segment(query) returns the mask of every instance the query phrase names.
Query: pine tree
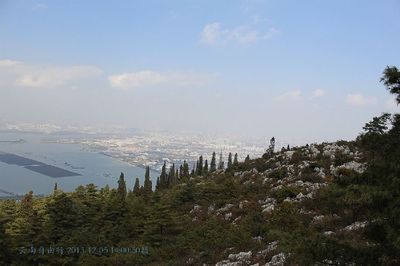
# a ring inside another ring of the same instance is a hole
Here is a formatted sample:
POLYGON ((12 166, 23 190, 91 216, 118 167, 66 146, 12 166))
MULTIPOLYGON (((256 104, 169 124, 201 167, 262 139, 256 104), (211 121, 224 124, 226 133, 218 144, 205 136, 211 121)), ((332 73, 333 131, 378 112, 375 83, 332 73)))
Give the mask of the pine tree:
POLYGON ((139 196, 140 196, 141 192, 140 194, 141 191, 140 190, 140 183, 139 178, 136 178, 133 191, 134 195, 139 196))
MULTIPOLYGON (((191 177, 195 177, 196 175, 196 170, 197 172, 196 168, 196 164, 193 164, 193 167, 191 173, 191 177)), ((198 162, 197 163, 198 165, 198 162)))
POLYGON ((180 170, 179 179, 180 177, 180 182, 186 182, 188 179, 190 175, 189 166, 187 162, 186 163, 186 159, 183 163, 183 165, 181 165, 180 170))
POLYGON ((127 193, 126 187, 126 183, 124 177, 124 175, 121 171, 120 179, 119 177, 118 183, 118 187, 117 191, 119 196, 120 196, 121 199, 125 200, 127 193))
POLYGON ((246 163, 250 161, 250 156, 248 154, 245 159, 245 163, 246 163))
POLYGON ((159 188, 162 189, 166 188, 167 186, 167 181, 168 183, 167 177, 168 179, 166 171, 166 163, 164 160, 164 165, 163 163, 161 174, 159 180, 160 178, 159 184, 159 188))
MULTIPOLYGON (((112 189, 110 192, 109 196, 104 203, 102 217, 98 220, 102 221, 103 226, 102 227, 104 237, 113 242, 118 241, 123 238, 126 234, 126 220, 125 218, 127 214, 127 207, 129 202, 126 200, 121 200, 121 196, 119 194, 118 190, 112 189)), ((143 191, 142 187, 140 190, 143 191)))
MULTIPOLYGON (((47 217, 46 222, 44 227, 45 231, 46 238, 50 241, 54 243, 60 242, 61 239, 67 239, 72 231, 79 227, 78 219, 79 217, 79 210, 77 209, 73 199, 70 196, 63 192, 57 193, 57 195, 53 197, 52 201, 49 202, 46 208, 47 210, 47 217)), ((120 202, 119 194, 117 202, 120 202)))
POLYGON ((168 187, 171 187, 176 183, 175 180, 176 182, 175 177, 175 165, 173 164, 170 168, 168 176, 168 187))
POLYGON ((221 170, 225 169, 224 168, 224 163, 222 154, 222 150, 220 154, 218 169, 221 170))
MULTIPOLYGON (((8 234, 13 236, 14 240, 21 246, 26 246, 38 244, 37 241, 40 230, 41 225, 39 219, 37 210, 33 208, 34 204, 33 192, 31 191, 22 198, 21 203, 17 207, 14 220, 8 224, 8 234)), ((0 221, 2 216, 0 211, 0 221)), ((1 250, 0 254, 5 251, 1 250)), ((33 265, 32 261, 29 265, 33 265)), ((3 264, 0 262, 1 265, 7 265, 3 264)))
POLYGON ((185 161, 184 160, 183 169, 183 176, 185 177, 189 177, 190 172, 189 171, 189 164, 185 161))
POLYGON ((197 176, 198 170, 198 165, 199 163, 197 159, 196 164, 193 165, 193 170, 192 168, 193 175, 191 176, 197 176))
POLYGON ((267 151, 272 158, 274 152, 275 146, 275 139, 273 136, 270 141, 270 143, 268 151, 267 151))
POLYGON ((366 123, 364 127, 362 128, 367 132, 365 133, 371 135, 376 134, 381 134, 385 133, 388 129, 388 125, 390 121, 391 117, 392 116, 388 113, 383 113, 381 116, 377 117, 373 117, 373 120, 370 122, 366 123))
POLYGON ((203 157, 202 154, 199 158, 197 168, 197 175, 200 176, 203 174, 203 157))
POLYGON ((384 71, 382 77, 380 81, 383 82, 389 92, 395 95, 396 97, 397 104, 400 104, 400 72, 398 68, 394 66, 390 66, 392 67, 387 66, 384 71))
POLYGON ((168 204, 165 204, 161 199, 159 194, 155 194, 155 197, 153 197, 149 210, 146 212, 148 213, 144 227, 143 237, 144 241, 154 247, 167 246, 173 243, 174 239, 179 232, 178 224, 177 222, 178 218, 174 216, 173 212, 168 204))
POLYGON ((183 170, 183 165, 181 164, 179 168, 179 176, 178 174, 179 180, 181 180, 184 175, 183 170))
POLYGON ((29 215, 29 213, 31 213, 33 206, 33 191, 29 191, 29 193, 28 193, 22 198, 20 207, 20 212, 24 214, 25 215, 29 215))
POLYGON ((290 145, 288 143, 287 148, 286 150, 289 151, 290 149, 290 145))
POLYGON ((203 170, 204 175, 207 175, 209 170, 208 169, 208 162, 206 158, 205 163, 203 170))
POLYGON ((212 172, 216 171, 216 154, 217 153, 213 152, 211 161, 210 166, 210 172, 212 172))
POLYGON ((238 155, 239 154, 235 153, 233 162, 233 166, 237 166, 239 164, 238 159, 238 155))
POLYGON ((227 167, 229 170, 232 166, 232 153, 230 151, 228 158, 228 162, 227 167))
POLYGON ((146 200, 151 195, 152 191, 152 181, 150 179, 150 170, 149 166, 146 166, 145 176, 144 185, 144 190, 143 192, 146 200))
POLYGON ((58 186, 56 181, 53 189, 53 195, 56 195, 58 192, 58 186))

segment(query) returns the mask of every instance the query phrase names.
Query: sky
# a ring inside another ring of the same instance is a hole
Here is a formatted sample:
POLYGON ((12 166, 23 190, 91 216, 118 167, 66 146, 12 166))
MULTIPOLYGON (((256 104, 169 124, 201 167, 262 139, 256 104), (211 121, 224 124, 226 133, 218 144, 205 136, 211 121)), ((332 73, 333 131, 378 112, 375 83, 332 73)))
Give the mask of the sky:
POLYGON ((55 1, 23 0, 0 0, 0 120, 36 123, 53 123, 58 125, 93 126, 111 125, 152 130, 222 134, 252 137, 312 141, 330 141, 355 138, 361 131, 364 124, 383 112, 399 112, 400 108, 379 80, 386 65, 400 67, 400 0, 328 0, 284 0, 154 1, 105 1, 59 0, 55 1))

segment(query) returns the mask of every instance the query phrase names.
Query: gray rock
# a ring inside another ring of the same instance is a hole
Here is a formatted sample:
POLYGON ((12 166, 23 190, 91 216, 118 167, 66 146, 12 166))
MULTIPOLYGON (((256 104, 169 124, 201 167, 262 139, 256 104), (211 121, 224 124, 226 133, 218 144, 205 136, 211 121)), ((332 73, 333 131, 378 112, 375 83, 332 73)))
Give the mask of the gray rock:
POLYGON ((284 253, 280 253, 276 255, 275 255, 271 258, 270 262, 266 263, 265 266, 284 266, 285 260, 286 262, 286 257, 284 253))

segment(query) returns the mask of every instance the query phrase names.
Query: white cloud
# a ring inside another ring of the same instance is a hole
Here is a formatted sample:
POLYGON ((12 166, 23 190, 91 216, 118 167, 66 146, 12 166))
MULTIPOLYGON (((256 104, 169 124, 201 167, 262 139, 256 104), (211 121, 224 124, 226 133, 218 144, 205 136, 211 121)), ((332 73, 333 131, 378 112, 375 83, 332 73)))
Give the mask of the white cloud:
POLYGON ((321 89, 317 89, 313 91, 312 95, 314 95, 311 97, 316 98, 321 97, 325 95, 327 93, 323 90, 321 89))
POLYGON ((205 25, 201 34, 201 41, 204 43, 209 45, 224 44, 231 42, 243 43, 254 43, 261 39, 266 40, 270 39, 274 36, 280 32, 274 28, 270 28, 265 32, 261 32, 258 30, 251 27, 242 25, 229 29, 228 28, 224 29, 221 26, 219 22, 216 22, 205 25))
POLYGON ((256 42, 259 38, 259 32, 255 30, 247 28, 246 26, 239 26, 231 30, 226 30, 227 34, 226 37, 226 41, 228 42, 232 40, 232 41, 236 41, 240 43, 252 43, 256 42))
POLYGON ((356 106, 364 106, 373 105, 377 103, 376 98, 370 97, 366 97, 361 94, 348 94, 346 97, 346 101, 349 105, 356 106))
POLYGON ((94 66, 83 66, 79 65, 75 66, 58 66, 38 65, 28 64, 21 62, 10 60, 0 60, 1 77, 12 81, 13 85, 22 87, 41 88, 54 88, 64 86, 71 82, 94 77, 99 75, 103 72, 98 68, 94 66))
POLYGON ((209 44, 213 44, 217 42, 220 37, 221 33, 220 28, 220 24, 216 22, 214 23, 208 24, 204 27, 202 32, 201 37, 202 42, 209 44))
POLYGON ((16 61, 6 59, 4 60, 0 60, 0 68, 14 67, 18 65, 19 63, 20 62, 16 61))
POLYGON ((147 70, 141 71, 118 74, 109 76, 109 81, 112 87, 121 89, 126 90, 134 89, 146 87, 167 86, 177 86, 181 87, 190 86, 196 86, 201 85, 207 82, 210 78, 210 76, 192 73, 193 72, 159 72, 147 70))
POLYGON ((302 99, 301 91, 299 90, 292 90, 294 91, 290 91, 275 97, 274 100, 279 102, 284 101, 298 101, 302 99))

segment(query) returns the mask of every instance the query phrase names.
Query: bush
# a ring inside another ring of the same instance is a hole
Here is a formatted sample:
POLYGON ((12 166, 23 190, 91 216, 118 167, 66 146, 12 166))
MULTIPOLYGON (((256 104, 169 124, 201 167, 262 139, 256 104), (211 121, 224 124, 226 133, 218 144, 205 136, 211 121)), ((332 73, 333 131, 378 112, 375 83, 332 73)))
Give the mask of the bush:
POLYGON ((288 172, 286 167, 282 167, 284 168, 277 169, 272 172, 268 175, 270 178, 279 179, 281 179, 287 176, 288 172))
POLYGON ((314 163, 315 164, 310 164, 310 165, 306 167, 301 170, 301 179, 304 181, 306 181, 314 183, 320 183, 323 181, 321 177, 316 173, 314 169, 316 168, 318 164, 314 163))
POLYGON ((335 155, 335 158, 333 162, 334 164, 334 166, 339 166, 344 164, 353 160, 353 158, 347 155, 342 152, 337 150, 334 155, 335 155))
POLYGON ((297 164, 305 160, 306 160, 306 158, 302 153, 300 150, 296 150, 293 154, 290 161, 293 164, 297 164))
POLYGON ((283 187, 275 192, 274 197, 278 200, 276 201, 281 202, 285 199, 289 197, 290 198, 296 197, 300 192, 301 191, 300 188, 294 187, 283 187))

